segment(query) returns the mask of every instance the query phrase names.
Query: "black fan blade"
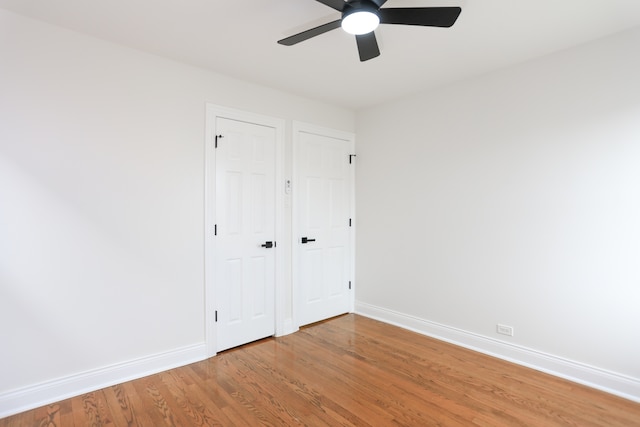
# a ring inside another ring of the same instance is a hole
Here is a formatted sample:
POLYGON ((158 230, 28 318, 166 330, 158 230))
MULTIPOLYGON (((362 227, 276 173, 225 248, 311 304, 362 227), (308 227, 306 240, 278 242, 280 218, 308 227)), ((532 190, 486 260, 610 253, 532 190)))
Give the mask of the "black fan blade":
POLYGON ((321 3, 338 11, 342 12, 344 8, 345 2, 344 0, 315 0, 321 3))
POLYGON ((278 41, 278 43, 287 46, 291 46, 334 29, 341 27, 341 20, 336 20, 308 30, 302 32, 278 41))
POLYGON ((376 57, 380 55, 380 53, 376 38, 373 31, 369 33, 361 35, 356 35, 356 39, 360 58, 360 61, 363 62, 376 57))
POLYGON ((397 24, 427 26, 442 27, 451 27, 456 21, 461 12, 461 7, 427 7, 423 8, 387 8, 379 10, 380 22, 386 24, 397 24))

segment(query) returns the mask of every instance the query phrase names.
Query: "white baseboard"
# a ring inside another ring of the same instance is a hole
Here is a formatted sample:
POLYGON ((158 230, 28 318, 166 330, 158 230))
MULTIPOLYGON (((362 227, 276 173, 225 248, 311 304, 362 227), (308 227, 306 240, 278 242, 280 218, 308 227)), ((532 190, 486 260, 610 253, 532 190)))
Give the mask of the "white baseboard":
POLYGON ((204 343, 141 358, 117 364, 30 386, 0 394, 0 419, 5 417, 92 391, 107 387, 206 359, 206 347, 204 343))
POLYGON ((535 350, 494 339, 405 314, 361 302, 356 302, 356 313, 374 319, 463 347, 467 348, 540 371, 597 389, 640 403, 640 380, 535 350))

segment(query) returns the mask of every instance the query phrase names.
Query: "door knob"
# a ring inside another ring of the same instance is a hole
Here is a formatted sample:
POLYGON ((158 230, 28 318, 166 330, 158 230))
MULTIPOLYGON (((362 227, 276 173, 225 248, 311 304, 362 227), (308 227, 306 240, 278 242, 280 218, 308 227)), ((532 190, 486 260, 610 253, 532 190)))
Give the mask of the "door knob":
POLYGON ((268 241, 263 244, 260 246, 266 248, 270 248, 274 247, 274 242, 268 241))
POLYGON ((304 237, 301 238, 301 243, 304 244, 308 243, 309 242, 313 242, 317 240, 315 239, 304 237))

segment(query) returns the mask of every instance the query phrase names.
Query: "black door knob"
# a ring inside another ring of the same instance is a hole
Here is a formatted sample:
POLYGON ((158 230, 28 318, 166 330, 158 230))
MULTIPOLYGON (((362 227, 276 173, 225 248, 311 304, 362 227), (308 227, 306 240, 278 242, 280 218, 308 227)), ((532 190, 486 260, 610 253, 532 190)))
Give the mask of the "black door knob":
POLYGON ((304 237, 301 238, 301 243, 304 244, 308 243, 309 242, 313 242, 317 240, 315 239, 304 237))
POLYGON ((274 247, 274 242, 268 241, 266 242, 265 243, 261 245, 261 247, 270 248, 274 247))

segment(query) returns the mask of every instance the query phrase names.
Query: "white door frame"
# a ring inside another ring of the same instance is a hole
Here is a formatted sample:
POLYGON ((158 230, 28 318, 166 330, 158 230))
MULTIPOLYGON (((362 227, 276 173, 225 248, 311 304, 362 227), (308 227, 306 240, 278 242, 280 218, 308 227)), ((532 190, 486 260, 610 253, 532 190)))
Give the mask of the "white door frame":
MULTIPOLYGON (((205 217, 204 221, 205 233, 205 335, 207 358, 216 355, 217 341, 215 319, 216 302, 215 287, 215 267, 216 243, 214 232, 216 205, 216 197, 215 193, 216 183, 216 156, 215 147, 216 121, 218 117, 266 126, 274 128, 276 133, 275 156, 275 241, 284 243, 283 221, 284 217, 283 200, 284 178, 284 145, 285 120, 228 108, 206 103, 205 155, 205 217)), ((274 334, 279 335, 284 334, 285 291, 283 288, 284 284, 283 254, 284 244, 275 246, 275 317, 274 334)))
POLYGON ((292 236, 291 244, 293 285, 292 290, 292 299, 293 303, 292 312, 293 322, 296 328, 301 327, 298 313, 300 308, 300 294, 298 290, 299 255, 297 250, 298 246, 299 232, 297 199, 298 195, 297 190, 299 183, 298 157, 299 153, 299 133, 304 132, 344 140, 349 144, 349 152, 353 155, 349 179, 349 207, 352 223, 349 234, 349 243, 350 253, 349 266, 351 286, 351 291, 349 297, 349 313, 355 312, 355 291, 356 287, 355 264, 355 234, 356 230, 355 209, 355 134, 301 122, 294 121, 292 125, 293 154, 292 152, 293 166, 292 170, 293 178, 292 213, 292 236))

